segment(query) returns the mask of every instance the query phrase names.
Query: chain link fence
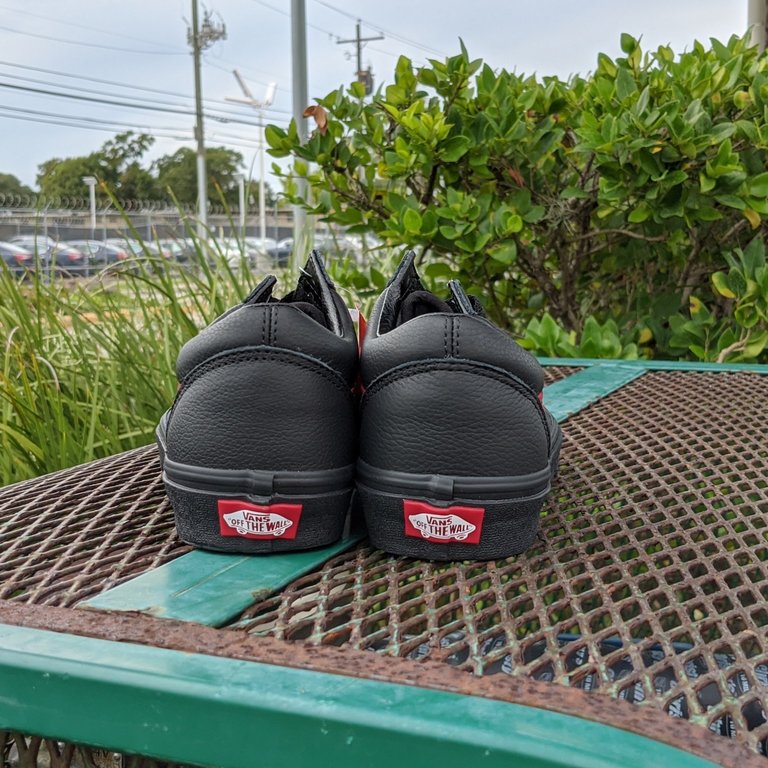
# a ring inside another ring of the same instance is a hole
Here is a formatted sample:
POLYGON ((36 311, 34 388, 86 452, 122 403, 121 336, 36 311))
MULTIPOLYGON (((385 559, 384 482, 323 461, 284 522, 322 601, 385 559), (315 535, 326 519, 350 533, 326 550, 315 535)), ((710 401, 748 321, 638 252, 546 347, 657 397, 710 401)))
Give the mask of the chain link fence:
MULTIPOLYGON (((82 198, 29 196, 0 194, 0 241, 7 241, 16 236, 33 234, 44 235, 59 241, 86 239, 104 240, 115 237, 140 237, 147 240, 154 240, 158 238, 184 237, 197 225, 194 206, 176 204, 168 201, 126 200, 99 200, 96 206, 94 227, 88 199, 82 198)), ((237 208, 227 209, 220 205, 210 205, 208 212, 208 226, 212 235, 218 237, 241 236, 260 237, 257 209, 246 210, 244 234, 240 226, 240 213, 237 208)), ((275 208, 266 212, 266 236, 278 241, 293 235, 293 211, 275 208)))

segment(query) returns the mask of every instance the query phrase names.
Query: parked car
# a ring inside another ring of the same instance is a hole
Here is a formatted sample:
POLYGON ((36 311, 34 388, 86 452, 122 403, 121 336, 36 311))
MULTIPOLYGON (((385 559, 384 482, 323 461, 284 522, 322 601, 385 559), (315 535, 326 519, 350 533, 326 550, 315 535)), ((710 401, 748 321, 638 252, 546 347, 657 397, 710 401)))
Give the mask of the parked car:
POLYGON ((96 240, 76 240, 74 241, 69 241, 69 245, 76 248, 85 254, 89 261, 89 273, 91 274, 110 265, 119 263, 129 258, 129 253, 125 248, 105 242, 96 240))
POLYGON ((277 247, 277 241, 273 238, 266 237, 263 240, 258 237, 246 237, 245 242, 249 247, 267 256, 269 249, 277 247))
POLYGON ((151 256, 160 257, 167 259, 172 259, 173 255, 172 249, 166 245, 159 243, 160 242, 145 240, 142 245, 151 256))
POLYGON ((285 266, 288 264, 290 256, 293 250, 293 238, 286 238, 277 242, 275 246, 267 249, 267 253, 273 261, 276 266, 285 266))
POLYGON ((44 235, 33 235, 22 235, 11 238, 10 242, 23 247, 38 257, 42 269, 49 270, 52 266, 56 272, 75 275, 88 273, 88 260, 85 254, 63 242, 57 241, 44 235))
POLYGON ((233 238, 221 238, 215 241, 212 245, 214 250, 219 252, 227 261, 231 267, 239 266, 244 259, 248 266, 255 266, 258 258, 261 252, 249 245, 246 241, 232 237, 233 238))
POLYGON ((359 243, 349 236, 342 234, 316 234, 314 240, 314 247, 328 257, 354 258, 356 261, 360 261, 361 251, 359 243))
POLYGON ((175 261, 180 262, 184 262, 188 260, 189 256, 188 250, 183 241, 171 238, 164 238, 157 241, 162 248, 168 250, 175 261))
POLYGON ((109 238, 104 241, 106 244, 123 249, 126 253, 128 258, 134 258, 143 256, 144 254, 140 243, 133 239, 125 237, 118 237, 116 238, 109 238))
POLYGON ((33 255, 30 251, 15 243, 0 241, 0 256, 8 269, 15 274, 25 274, 34 269, 34 259, 33 255))

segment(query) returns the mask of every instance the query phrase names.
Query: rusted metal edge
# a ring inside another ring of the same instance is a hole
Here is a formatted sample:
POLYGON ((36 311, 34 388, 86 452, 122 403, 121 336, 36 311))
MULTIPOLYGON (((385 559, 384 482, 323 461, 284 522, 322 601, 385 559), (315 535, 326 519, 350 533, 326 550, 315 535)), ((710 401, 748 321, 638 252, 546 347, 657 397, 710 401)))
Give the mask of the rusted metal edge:
POLYGON ((705 728, 667 715, 657 710, 574 689, 522 678, 495 676, 491 678, 476 677, 431 660, 416 662, 405 659, 378 656, 374 653, 327 646, 313 647, 219 630, 170 619, 161 619, 128 612, 97 612, 33 605, 22 605, 0 599, 0 623, 16 626, 233 659, 406 685, 508 702, 590 720, 640 735, 730 768, 765 768, 765 760, 734 741, 711 733, 705 728))

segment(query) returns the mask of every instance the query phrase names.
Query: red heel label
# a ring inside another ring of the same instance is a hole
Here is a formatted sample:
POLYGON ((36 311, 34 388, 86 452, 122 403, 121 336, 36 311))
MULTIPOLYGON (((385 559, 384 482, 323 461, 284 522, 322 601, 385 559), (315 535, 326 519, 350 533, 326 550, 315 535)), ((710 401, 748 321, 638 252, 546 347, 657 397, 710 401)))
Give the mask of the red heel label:
POLYGON ((282 503, 267 505, 257 505, 243 501, 229 499, 217 501, 221 535, 227 537, 238 537, 262 540, 277 539, 292 540, 296 538, 302 511, 302 505, 282 503))
POLYGON ((405 499, 404 507, 405 535, 424 539, 435 543, 446 544, 451 543, 480 544, 483 520, 485 512, 484 508, 461 506, 436 507, 424 502, 405 499))

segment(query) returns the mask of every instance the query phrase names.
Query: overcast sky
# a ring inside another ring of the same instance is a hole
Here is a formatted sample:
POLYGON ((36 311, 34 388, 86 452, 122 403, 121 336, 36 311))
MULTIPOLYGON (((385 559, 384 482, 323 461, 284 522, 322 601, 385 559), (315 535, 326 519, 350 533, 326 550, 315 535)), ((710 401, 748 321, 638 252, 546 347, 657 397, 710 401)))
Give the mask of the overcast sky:
MULTIPOLYGON (((193 68, 185 33, 191 13, 191 0, 0 0, 0 172, 12 173, 33 187, 38 165, 49 158, 88 154, 119 130, 142 130, 159 136, 149 158, 192 145, 192 115, 193 68), (153 109, 144 110, 61 97, 20 89, 36 89, 95 99, 139 103, 153 109), (34 122, 43 120, 82 124, 90 128, 34 122)), ((306 0, 310 101, 351 80, 355 69, 354 46, 337 44, 337 39, 354 37, 355 18, 361 17, 364 37, 382 34, 386 38, 366 45, 362 64, 372 66, 377 83, 387 80, 398 55, 404 54, 417 61, 454 54, 461 36, 473 57, 482 57, 495 68, 566 76, 593 69, 599 51, 620 56, 619 37, 623 31, 642 37, 645 48, 668 43, 678 52, 690 48, 694 39, 726 38, 747 29, 747 0, 500 0, 306 0)), ((226 112, 234 120, 254 122, 254 110, 219 103, 240 93, 231 71, 236 66, 259 98, 271 80, 279 86, 269 121, 287 125, 291 111, 290 0, 207 0, 207 7, 226 23, 227 39, 214 44, 204 55, 203 90, 210 112, 226 112)), ((256 130, 252 125, 206 121, 207 144, 236 147, 251 164, 256 154, 256 130)))

